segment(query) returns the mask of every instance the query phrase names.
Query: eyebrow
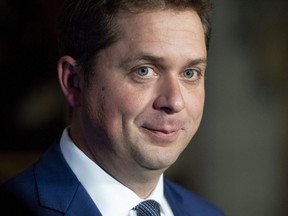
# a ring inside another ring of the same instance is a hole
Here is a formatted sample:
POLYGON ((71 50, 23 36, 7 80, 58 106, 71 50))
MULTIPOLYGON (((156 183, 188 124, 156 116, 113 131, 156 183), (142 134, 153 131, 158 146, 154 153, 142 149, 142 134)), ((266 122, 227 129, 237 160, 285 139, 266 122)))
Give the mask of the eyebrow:
MULTIPOLYGON (((130 67, 137 62, 143 61, 147 61, 155 63, 161 63, 165 61, 163 57, 159 57, 151 55, 152 54, 143 53, 126 59, 122 62, 121 62, 120 66, 124 68, 130 67)), ((207 65, 207 58, 196 58, 196 59, 189 60, 185 66, 188 67, 199 65, 201 64, 205 66, 207 65)))
POLYGON ((152 56, 154 55, 144 54, 145 53, 134 56, 131 57, 126 59, 122 62, 121 62, 120 66, 125 68, 130 67, 136 62, 145 61, 156 63, 159 63, 164 62, 164 58, 160 57, 152 56))
POLYGON ((190 66, 201 65, 201 64, 205 66, 207 65, 207 58, 196 58, 198 59, 194 59, 188 62, 187 66, 189 67, 190 66))

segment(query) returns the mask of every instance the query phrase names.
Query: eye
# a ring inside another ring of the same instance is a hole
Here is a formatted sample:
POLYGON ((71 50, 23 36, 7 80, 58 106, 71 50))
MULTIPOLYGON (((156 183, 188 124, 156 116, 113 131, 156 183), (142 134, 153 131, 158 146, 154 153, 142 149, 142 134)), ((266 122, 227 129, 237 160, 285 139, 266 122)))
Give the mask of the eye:
POLYGON ((189 70, 184 71, 184 76, 186 79, 193 80, 197 80, 201 77, 198 76, 202 75, 197 71, 193 69, 189 69, 189 70))
POLYGON ((157 78, 158 78, 158 74, 155 72, 155 68, 148 66, 143 66, 132 69, 132 73, 130 73, 130 76, 132 80, 139 83, 148 82, 157 78))
POLYGON ((143 76, 147 76, 149 73, 149 68, 147 67, 143 67, 138 69, 137 70, 138 75, 143 76))
POLYGON ((193 70, 188 70, 184 72, 184 77, 190 79, 194 76, 197 72, 193 70))

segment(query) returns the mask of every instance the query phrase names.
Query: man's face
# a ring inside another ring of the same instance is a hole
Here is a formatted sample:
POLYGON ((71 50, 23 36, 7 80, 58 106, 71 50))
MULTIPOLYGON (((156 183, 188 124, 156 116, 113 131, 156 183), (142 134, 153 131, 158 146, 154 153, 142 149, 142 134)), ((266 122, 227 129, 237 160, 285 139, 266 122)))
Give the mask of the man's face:
POLYGON ((199 127, 202 115, 204 102, 204 74, 206 66, 206 49, 203 28, 197 14, 192 11, 185 11, 177 12, 170 10, 165 10, 134 14, 120 13, 118 19, 121 29, 121 36, 118 42, 100 52, 97 56, 97 60, 90 86, 83 94, 84 100, 82 108, 82 114, 85 142, 90 155, 107 171, 120 168, 132 171, 136 169, 163 170, 172 165, 187 145, 199 127))

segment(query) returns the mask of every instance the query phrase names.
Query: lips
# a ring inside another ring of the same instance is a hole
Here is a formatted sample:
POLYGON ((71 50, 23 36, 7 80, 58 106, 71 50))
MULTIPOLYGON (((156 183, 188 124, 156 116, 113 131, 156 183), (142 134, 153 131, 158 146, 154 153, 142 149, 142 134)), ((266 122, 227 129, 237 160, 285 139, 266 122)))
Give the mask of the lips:
POLYGON ((175 141, 178 137, 181 130, 181 128, 169 128, 171 129, 163 128, 157 128, 147 127, 143 127, 143 132, 151 139, 157 141, 155 142, 167 143, 175 141))
POLYGON ((167 129, 156 129, 145 127, 144 128, 150 131, 155 133, 166 134, 167 135, 172 134, 178 131, 180 129, 169 129, 171 130, 167 129))

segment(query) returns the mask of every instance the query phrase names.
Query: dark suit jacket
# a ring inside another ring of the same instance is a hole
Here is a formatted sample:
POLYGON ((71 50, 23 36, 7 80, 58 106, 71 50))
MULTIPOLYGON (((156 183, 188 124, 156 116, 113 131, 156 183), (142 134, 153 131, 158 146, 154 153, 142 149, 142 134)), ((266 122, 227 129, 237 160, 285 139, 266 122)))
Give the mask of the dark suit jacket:
MULTIPOLYGON (((0 190, 0 211, 1 215, 15 215, 20 216, 24 215, 51 216, 63 215, 72 216, 100 216, 101 214, 96 206, 82 185, 78 180, 66 162, 61 152, 59 144, 55 144, 49 149, 37 163, 7 182, 1 185, 0 190)), ((164 179, 164 192, 175 216, 223 216, 224 214, 217 208, 203 199, 166 179, 164 179)))

